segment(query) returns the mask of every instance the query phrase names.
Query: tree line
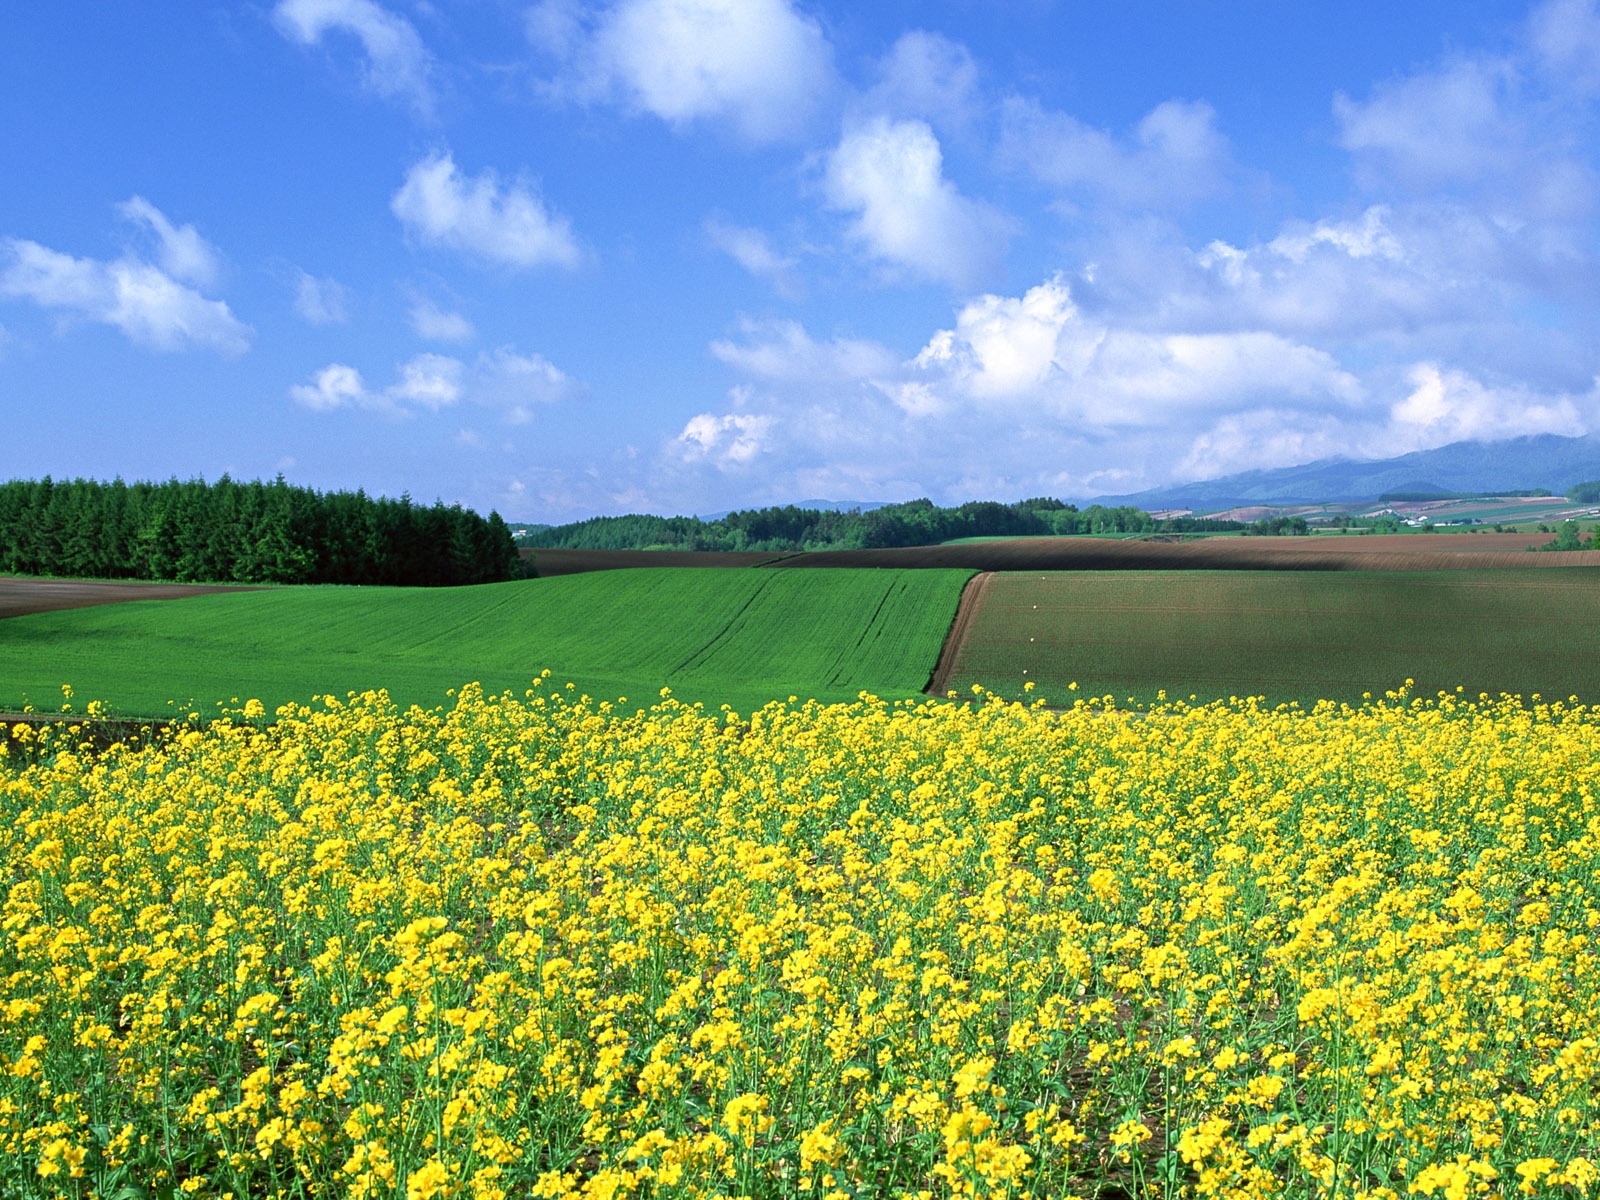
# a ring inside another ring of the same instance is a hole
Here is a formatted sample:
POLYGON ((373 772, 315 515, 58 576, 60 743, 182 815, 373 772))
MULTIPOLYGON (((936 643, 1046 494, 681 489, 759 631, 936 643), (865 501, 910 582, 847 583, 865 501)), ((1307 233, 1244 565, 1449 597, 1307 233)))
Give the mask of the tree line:
POLYGON ((486 519, 462 507, 369 497, 363 491, 323 493, 277 480, 237 482, 225 475, 215 482, 170 480, 164 483, 31 480, 0 483, 0 573, 75 577, 254 583, 311 583, 436 586, 493 582, 522 575, 511 530, 495 512, 486 519))
POLYGON ((637 514, 594 518, 566 525, 530 527, 517 542, 530 547, 602 550, 657 549, 788 551, 885 548, 929 545, 963 538, 1068 535, 1236 532, 1246 528, 1241 522, 1198 517, 1156 518, 1144 510, 1128 506, 1107 507, 1096 504, 1083 509, 1052 498, 1035 498, 1008 504, 983 500, 945 509, 925 498, 866 510, 831 511, 787 506, 735 511, 713 520, 637 514))

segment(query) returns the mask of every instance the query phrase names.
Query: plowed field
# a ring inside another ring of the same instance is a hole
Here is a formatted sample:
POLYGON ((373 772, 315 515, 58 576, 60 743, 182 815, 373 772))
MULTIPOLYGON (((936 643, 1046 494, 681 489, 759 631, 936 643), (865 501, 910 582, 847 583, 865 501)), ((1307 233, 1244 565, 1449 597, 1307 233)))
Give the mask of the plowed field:
POLYGON ((1099 571, 995 574, 973 597, 959 645, 948 647, 938 685, 964 692, 974 684, 1018 698, 1029 681, 1051 703, 1070 702, 1075 693, 1153 700, 1162 689, 1172 698, 1261 695, 1272 703, 1323 698, 1360 702, 1365 691, 1377 696, 1413 678, 1421 695, 1461 686, 1470 694, 1507 692, 1600 703, 1600 567, 1576 567, 1568 572, 1530 569, 1344 572, 1316 575, 1301 571, 1099 571))
POLYGON ((71 580, 8 577, 0 575, 0 619, 32 613, 55 611, 137 600, 175 599, 227 591, 257 590, 237 586, 161 584, 130 581, 71 580))
POLYGON ((1306 537, 1214 537, 1185 542, 1130 541, 1087 538, 1032 538, 892 549, 827 551, 791 555, 769 564, 778 567, 957 567, 986 571, 1145 570, 1256 570, 1371 571, 1600 566, 1600 552, 1529 553, 1529 549, 1550 541, 1550 534, 1415 534, 1360 536, 1321 535, 1306 537))

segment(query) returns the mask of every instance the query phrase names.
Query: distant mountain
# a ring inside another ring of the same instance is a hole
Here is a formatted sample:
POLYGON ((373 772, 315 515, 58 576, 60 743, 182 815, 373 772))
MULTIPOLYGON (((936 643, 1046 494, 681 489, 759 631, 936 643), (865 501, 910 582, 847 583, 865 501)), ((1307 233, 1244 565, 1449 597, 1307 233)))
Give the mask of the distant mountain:
MULTIPOLYGON (((847 501, 815 499, 792 502, 791 506, 798 509, 807 510, 844 512, 855 511, 867 512, 899 502, 895 501, 847 501)), ((699 520, 710 522, 721 519, 733 511, 748 511, 771 507, 780 508, 787 506, 780 504, 746 505, 738 510, 725 510, 713 513, 697 514, 699 520)))
POLYGON ((1576 483, 1600 478, 1600 437, 1537 435, 1495 442, 1467 441, 1378 461, 1327 459, 1296 467, 1251 471, 1206 481, 1155 488, 1133 494, 1099 497, 1096 502, 1106 505, 1126 504, 1148 509, 1186 508, 1213 511, 1242 505, 1369 501, 1387 492, 1455 491, 1460 492, 1498 492, 1545 487, 1557 494, 1576 483))

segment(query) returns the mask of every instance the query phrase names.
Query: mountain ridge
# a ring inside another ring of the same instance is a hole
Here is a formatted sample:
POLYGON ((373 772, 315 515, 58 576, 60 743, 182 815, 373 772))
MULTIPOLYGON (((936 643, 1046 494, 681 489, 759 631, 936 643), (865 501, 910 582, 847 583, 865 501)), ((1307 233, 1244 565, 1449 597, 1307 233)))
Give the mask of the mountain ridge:
POLYGON ((1600 437, 1540 434, 1493 442, 1465 441, 1382 460, 1331 458, 1296 466, 1243 472, 1214 479, 1156 487, 1133 493, 1096 497, 1091 503, 1134 506, 1150 510, 1185 508, 1199 510, 1266 504, 1352 503, 1373 500, 1388 492, 1433 490, 1471 493, 1500 492, 1543 487, 1558 495, 1577 483, 1600 478, 1600 437))

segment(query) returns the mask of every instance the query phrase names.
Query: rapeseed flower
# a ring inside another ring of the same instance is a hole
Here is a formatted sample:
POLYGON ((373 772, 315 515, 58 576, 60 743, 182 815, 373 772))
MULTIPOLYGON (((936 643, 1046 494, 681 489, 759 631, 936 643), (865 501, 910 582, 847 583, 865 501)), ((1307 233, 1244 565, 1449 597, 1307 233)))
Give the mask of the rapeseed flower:
POLYGON ((380 692, 265 712, 249 701, 219 721, 95 753, 56 729, 32 729, 0 769, 0 1195, 115 1196, 126 1183, 187 1194, 286 1197, 1096 1195, 1228 1196, 1589 1195, 1600 1182, 1600 799, 1599 716, 1573 703, 1393 693, 1364 707, 1264 708, 1250 701, 1129 711, 1100 698, 1060 710, 1000 702, 778 703, 745 715, 682 704, 665 691, 654 706, 629 714, 542 679, 520 698, 462 687, 450 709, 397 711, 380 692))

